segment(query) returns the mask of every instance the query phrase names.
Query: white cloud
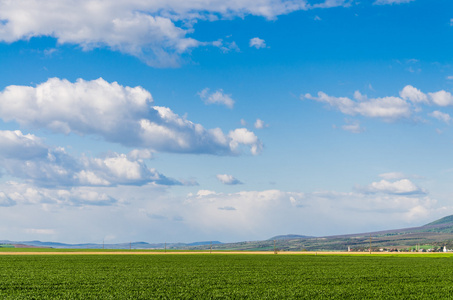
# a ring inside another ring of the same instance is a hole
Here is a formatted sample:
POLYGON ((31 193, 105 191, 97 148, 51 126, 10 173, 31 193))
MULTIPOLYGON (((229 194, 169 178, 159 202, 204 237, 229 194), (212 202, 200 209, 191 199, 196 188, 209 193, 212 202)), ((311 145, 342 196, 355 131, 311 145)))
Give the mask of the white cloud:
POLYGON ((82 187, 75 187, 68 189, 60 189, 40 187, 24 183, 12 182, 8 182, 7 184, 2 186, 2 188, 7 196, 18 205, 39 205, 43 207, 54 206, 54 207, 69 206, 106 206, 117 205, 119 201, 103 192, 100 192, 92 188, 82 187))
POLYGON ((434 111, 428 115, 439 120, 446 123, 447 124, 449 124, 451 120, 451 116, 449 114, 438 111, 434 111))
POLYGON ((326 0, 322 3, 321 3, 310 5, 311 8, 323 8, 342 7, 349 7, 351 2, 350 0, 326 0))
MULTIPOLYGON (((418 89, 410 85, 406 85, 399 93, 400 97, 391 96, 378 98, 369 98, 358 91, 354 92, 353 99, 346 97, 338 97, 330 96, 320 90, 316 98, 310 94, 301 95, 301 99, 308 99, 327 104, 331 107, 337 109, 344 114, 353 116, 358 115, 373 118, 380 118, 386 121, 393 121, 399 119, 407 119, 422 111, 422 105, 435 105, 444 107, 453 105, 453 95, 449 92, 443 90, 432 93, 425 94, 418 89)), ((440 115, 439 112, 434 112, 431 116, 445 120, 446 115, 440 115)))
POLYGON ((378 176, 387 180, 395 180, 402 179, 406 177, 404 173, 398 172, 390 172, 386 173, 378 174, 380 175, 378 176))
POLYGON ((346 120, 346 124, 340 127, 344 130, 347 131, 354 133, 360 133, 364 131, 364 129, 360 126, 360 122, 356 121, 352 121, 346 120))
POLYGON ((401 179, 393 182, 383 179, 382 181, 376 182, 371 183, 365 190, 370 193, 382 193, 387 194, 404 195, 425 194, 425 192, 411 181, 408 179, 401 179))
POLYGON ((250 39, 249 44, 250 47, 255 47, 256 49, 265 48, 266 48, 266 44, 264 40, 257 37, 250 39))
POLYGON ((446 79, 451 80, 453 80, 453 76, 451 75, 449 76, 447 76, 446 79))
POLYGON ((213 93, 209 93, 209 88, 205 88, 200 92, 198 94, 205 104, 217 104, 224 105, 231 109, 233 108, 235 102, 231 97, 231 95, 227 94, 225 94, 221 88, 213 93))
POLYGON ((166 177, 156 171, 147 167, 143 160, 122 154, 112 153, 102 158, 90 158, 86 157, 76 158, 71 156, 62 148, 51 148, 45 145, 34 135, 25 135, 20 131, 0 131, 0 164, 10 176, 21 178, 42 186, 104 186, 127 185, 143 185, 151 182, 166 185, 181 184, 181 182, 166 177))
POLYGON ((239 128, 229 132, 228 137, 231 139, 230 144, 230 148, 234 151, 241 145, 250 146, 251 148, 250 150, 253 155, 257 155, 257 154, 261 153, 263 147, 262 144, 257 137, 253 132, 249 131, 245 128, 239 128))
POLYGON ((448 106, 453 105, 453 97, 451 93, 443 90, 437 92, 428 94, 430 97, 433 103, 439 106, 448 106))
POLYGON ((303 97, 323 103, 325 103, 339 110, 343 113, 349 115, 360 115, 373 118, 381 118, 385 120, 392 120, 411 117, 412 109, 409 103, 398 97, 389 97, 369 99, 364 101, 360 100, 356 101, 346 97, 333 97, 328 95, 323 92, 319 92, 317 98, 307 94, 303 97))
POLYGON ((209 44, 188 37, 193 31, 191 25, 200 20, 208 20, 212 21, 222 18, 244 17, 246 15, 253 15, 273 19, 277 16, 299 10, 305 10, 311 8, 304 0, 258 0, 232 1, 210 0, 205 1, 193 0, 150 1, 132 0, 117 0, 113 1, 91 0, 79 0, 75 6, 72 0, 59 0, 57 4, 54 0, 43 0, 38 2, 30 0, 22 1, 0 1, 0 41, 4 41, 9 43, 34 37, 49 36, 56 38, 59 44, 72 44, 79 45, 85 50, 102 47, 107 47, 113 50, 136 56, 151 66, 164 67, 170 66, 174 67, 180 65, 181 55, 196 47, 209 44))
POLYGON ((410 3, 408 2, 416 1, 414 0, 377 0, 373 3, 376 5, 380 5, 395 4, 410 3))
POLYGON ((224 184, 229 185, 236 185, 241 184, 243 183, 231 175, 225 174, 219 174, 215 176, 217 177, 217 179, 224 184))
POLYGON ((219 40, 212 42, 212 46, 217 47, 224 53, 227 53, 232 51, 239 52, 240 52, 240 48, 239 47, 236 43, 235 41, 230 42, 228 41, 224 41, 223 39, 219 39, 219 40))
MULTIPOLYGON (((106 140, 128 146, 145 148, 149 150, 158 151, 184 153, 204 153, 220 155, 238 154, 237 144, 242 144, 250 147, 252 153, 256 154, 261 142, 256 138, 254 143, 243 142, 238 139, 234 140, 217 128, 207 130, 202 125, 194 123, 181 117, 166 107, 152 106, 153 100, 149 92, 140 87, 124 87, 115 82, 109 83, 101 78, 90 81, 79 79, 74 83, 56 78, 52 78, 47 81, 34 87, 26 86, 8 86, 0 94, 0 117, 5 121, 15 121, 24 127, 43 128, 56 132, 68 134, 72 132, 82 135, 94 134, 102 137, 106 140)), ((223 97, 212 96, 219 101, 223 101, 228 104, 229 95, 219 94, 223 97)))
POLYGON ((427 95, 423 93, 418 89, 410 85, 406 85, 400 93, 400 97, 405 100, 408 100, 414 103, 428 103, 428 99, 427 95))
POLYGON ((260 119, 257 119, 254 124, 254 127, 257 129, 262 129, 266 127, 268 127, 268 126, 265 122, 260 119))

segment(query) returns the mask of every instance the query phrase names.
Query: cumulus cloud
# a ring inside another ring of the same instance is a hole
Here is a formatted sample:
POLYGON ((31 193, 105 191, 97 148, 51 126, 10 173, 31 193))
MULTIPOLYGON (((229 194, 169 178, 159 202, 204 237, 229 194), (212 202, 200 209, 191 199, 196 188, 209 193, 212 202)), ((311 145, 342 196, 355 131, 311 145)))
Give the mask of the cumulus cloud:
POLYGON ((178 0, 166 1, 117 0, 113 1, 91 0, 79 0, 75 6, 72 0, 61 0, 57 2, 50 0, 43 0, 38 2, 30 0, 23 1, 0 1, 0 40, 9 43, 34 37, 49 36, 57 39, 58 44, 69 44, 80 45, 83 50, 89 50, 94 48, 105 47, 138 57, 149 65, 159 67, 174 67, 180 64, 181 55, 196 47, 210 44, 187 37, 194 31, 191 25, 200 20, 207 20, 212 21, 223 18, 243 17, 247 15, 260 16, 269 19, 273 19, 277 16, 300 10, 305 10, 311 8, 304 0, 260 0, 232 1, 210 0, 206 1, 192 0, 182 1, 178 0))
POLYGON ((215 176, 217 177, 217 179, 224 184, 229 185, 236 185, 241 184, 243 183, 231 175, 225 174, 219 174, 215 176))
POLYGON ((62 148, 52 148, 47 146, 38 138, 32 134, 25 135, 20 131, 0 131, 0 167, 4 168, 9 175, 27 180, 42 186, 105 186, 128 185, 143 185, 149 183, 155 183, 165 185, 182 184, 179 181, 165 177, 154 169, 148 168, 141 158, 123 154, 112 153, 101 158, 93 158, 85 157, 77 158, 70 155, 62 148))
POLYGON ((265 48, 266 48, 266 44, 264 40, 257 37, 250 39, 249 44, 250 47, 255 47, 256 49, 265 48))
POLYGON ((212 93, 209 93, 209 88, 205 88, 200 92, 198 94, 205 104, 217 104, 224 105, 231 109, 233 108, 235 102, 231 97, 231 95, 227 94, 224 93, 222 89, 220 89, 212 93))
POLYGON ((453 97, 451 93, 442 90, 434 93, 429 93, 429 95, 433 103, 439 106, 449 106, 453 105, 453 97))
POLYGON ((389 194, 404 195, 425 194, 426 192, 408 179, 402 179, 395 181, 390 181, 383 179, 382 181, 376 182, 371 183, 365 190, 366 192, 373 193, 380 193, 389 194))
POLYGON ((451 120, 451 116, 449 114, 438 111, 434 111, 428 115, 443 122, 447 124, 449 124, 451 120))
POLYGON ((427 95, 423 93, 418 89, 410 85, 406 85, 400 93, 401 98, 405 100, 408 100, 415 103, 428 103, 428 99, 427 95))
POLYGON ((230 147, 234 152, 237 148, 242 145, 249 146, 250 148, 251 153, 254 155, 261 153, 263 146, 261 142, 258 138, 253 132, 249 131, 245 128, 241 128, 237 129, 233 130, 235 131, 230 131, 228 136, 230 139, 230 147))
POLYGON ((265 122, 260 119, 257 119, 254 124, 254 127, 257 129, 262 129, 266 127, 268 127, 268 126, 265 122))
POLYGON ((416 1, 414 0, 377 0, 373 3, 376 5, 380 5, 395 4, 410 3, 408 2, 416 1))
MULTIPOLYGON (((386 121, 393 121, 399 119, 407 119, 412 117, 417 113, 422 111, 422 105, 453 106, 453 95, 449 92, 443 90, 432 93, 425 93, 410 85, 406 85, 400 92, 398 97, 392 96, 377 98, 369 98, 358 91, 354 92, 353 99, 346 97, 336 97, 328 95, 322 91, 318 92, 317 97, 307 93, 300 98, 310 99, 327 105, 338 110, 344 114, 354 116, 358 115, 373 118, 380 118, 386 121)), ((431 113, 430 116, 444 120, 448 117, 439 112, 431 113)))
POLYGON ((36 128, 45 128, 55 132, 68 134, 72 132, 81 135, 87 135, 91 134, 103 137, 106 141, 118 143, 126 146, 144 148, 154 151, 158 151, 182 153, 203 153, 219 155, 225 155, 238 154, 238 145, 244 145, 250 148, 253 154, 257 154, 261 143, 252 132, 243 132, 254 137, 253 141, 243 139, 235 133, 238 129, 232 131, 228 134, 223 133, 220 128, 206 129, 201 125, 192 122, 174 113, 170 108, 158 106, 152 106, 153 100, 151 94, 141 87, 124 87, 115 82, 109 83, 101 78, 90 81, 79 79, 74 83, 57 78, 52 78, 47 81, 34 87, 28 86, 7 86, 0 94, 0 117, 5 121, 17 121, 21 126, 36 128))

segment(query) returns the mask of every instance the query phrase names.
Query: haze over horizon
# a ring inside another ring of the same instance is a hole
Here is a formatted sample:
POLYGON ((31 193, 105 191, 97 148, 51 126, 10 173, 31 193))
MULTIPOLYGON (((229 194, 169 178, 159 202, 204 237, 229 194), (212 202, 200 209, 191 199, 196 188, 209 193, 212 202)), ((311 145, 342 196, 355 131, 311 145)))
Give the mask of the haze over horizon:
POLYGON ((450 46, 453 34, 453 2, 437 0, 245 0, 241 1, 155 0, 0 1, 0 240, 37 240, 70 243, 118 243, 128 241, 173 242, 261 240, 284 234, 323 236, 420 226, 453 213, 453 165, 449 159, 453 149, 453 62, 450 46))

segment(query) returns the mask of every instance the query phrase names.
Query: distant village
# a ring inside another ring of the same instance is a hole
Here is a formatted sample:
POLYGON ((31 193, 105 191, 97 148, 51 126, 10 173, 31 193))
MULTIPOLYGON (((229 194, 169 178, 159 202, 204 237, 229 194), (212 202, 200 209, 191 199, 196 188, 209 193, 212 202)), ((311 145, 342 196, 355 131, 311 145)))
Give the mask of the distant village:
MULTIPOLYGON (((452 252, 453 250, 447 248, 446 246, 440 247, 437 246, 433 247, 429 245, 416 245, 416 246, 409 248, 371 248, 371 252, 442 252, 446 253, 448 252, 452 252)), ((358 247, 360 248, 354 248, 348 247, 348 252, 370 252, 370 248, 358 247)))

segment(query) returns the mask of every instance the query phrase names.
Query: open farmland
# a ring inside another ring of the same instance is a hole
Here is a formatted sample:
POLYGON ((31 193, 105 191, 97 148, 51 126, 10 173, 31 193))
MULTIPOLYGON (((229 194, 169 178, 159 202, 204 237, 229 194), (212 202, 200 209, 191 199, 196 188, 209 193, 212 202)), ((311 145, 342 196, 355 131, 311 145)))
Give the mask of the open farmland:
POLYGON ((453 279, 450 272, 453 267, 453 256, 446 254, 418 255, 247 255, 227 254, 160 255, 52 255, 0 256, 0 297, 5 299, 28 298, 97 299, 101 298, 130 299, 168 299, 211 298, 226 299, 249 298, 275 299, 302 298, 311 299, 344 298, 361 299, 365 298, 382 299, 395 298, 410 299, 445 298, 453 293, 453 279))

